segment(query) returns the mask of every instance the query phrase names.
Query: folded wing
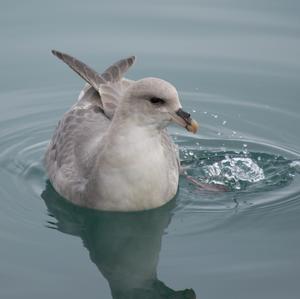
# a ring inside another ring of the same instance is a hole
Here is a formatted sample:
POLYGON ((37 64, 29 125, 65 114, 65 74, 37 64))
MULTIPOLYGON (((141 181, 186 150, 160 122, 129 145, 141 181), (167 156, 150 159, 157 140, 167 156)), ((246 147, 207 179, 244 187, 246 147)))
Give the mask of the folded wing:
POLYGON ((128 80, 123 80, 123 76, 128 69, 132 66, 135 60, 134 56, 129 57, 125 59, 121 59, 105 70, 101 75, 91 68, 84 63, 73 57, 65 53, 60 52, 55 50, 51 50, 53 54, 64 62, 88 83, 96 90, 97 90, 101 98, 101 102, 99 102, 99 105, 102 109, 107 117, 111 119, 113 116, 114 112, 120 101, 126 89, 131 82, 128 80))

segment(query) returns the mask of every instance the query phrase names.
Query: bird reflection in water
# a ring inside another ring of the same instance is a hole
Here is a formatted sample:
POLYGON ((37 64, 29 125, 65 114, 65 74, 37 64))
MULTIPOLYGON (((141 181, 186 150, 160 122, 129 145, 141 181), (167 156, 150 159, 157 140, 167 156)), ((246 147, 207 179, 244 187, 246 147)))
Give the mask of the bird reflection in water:
POLYGON ((161 281, 157 277, 157 268, 161 246, 162 236, 165 230, 170 223, 174 206, 174 200, 162 207, 148 211, 124 213, 112 212, 103 212, 91 210, 72 205, 61 198, 54 190, 49 182, 46 183, 46 188, 41 195, 47 206, 49 214, 56 218, 57 222, 48 224, 64 233, 79 236, 83 241, 84 246, 88 249, 90 258, 102 274, 108 281, 113 299, 195 299, 196 295, 192 289, 188 289, 176 291, 168 287, 161 281))

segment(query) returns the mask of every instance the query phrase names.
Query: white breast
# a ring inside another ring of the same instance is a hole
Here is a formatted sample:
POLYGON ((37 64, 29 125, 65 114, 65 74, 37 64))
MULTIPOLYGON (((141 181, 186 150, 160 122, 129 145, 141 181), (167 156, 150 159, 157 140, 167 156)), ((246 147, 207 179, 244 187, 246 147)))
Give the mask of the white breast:
POLYGON ((122 136, 113 144, 105 149, 101 155, 98 172, 97 192, 101 199, 97 201, 97 208, 104 209, 111 209, 117 206, 119 210, 139 210, 152 208, 160 206, 170 200, 176 194, 178 183, 178 168, 170 161, 174 161, 168 155, 176 155, 176 153, 170 152, 166 155, 166 151, 159 135, 147 136, 144 131, 135 130, 134 136, 127 136, 123 140, 122 136), (119 151, 113 151, 115 147, 119 151))

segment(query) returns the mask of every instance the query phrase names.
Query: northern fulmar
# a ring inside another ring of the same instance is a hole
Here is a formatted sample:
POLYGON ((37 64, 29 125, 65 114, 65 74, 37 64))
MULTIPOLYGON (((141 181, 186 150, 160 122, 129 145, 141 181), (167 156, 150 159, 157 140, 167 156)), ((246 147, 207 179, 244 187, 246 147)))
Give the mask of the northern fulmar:
POLYGON ((70 55, 53 50, 52 53, 68 65, 87 82, 80 94, 77 102, 67 111, 59 122, 49 143, 44 160, 44 164, 50 181, 58 193, 66 199, 77 205, 100 210, 121 211, 136 211, 159 207, 173 198, 177 193, 180 170, 180 162, 177 148, 165 129, 170 123, 174 122, 194 133, 197 131, 198 125, 182 108, 176 88, 168 82, 158 78, 150 77, 135 81, 123 78, 124 74, 136 60, 134 56, 118 61, 107 69, 101 75, 85 64, 70 55))

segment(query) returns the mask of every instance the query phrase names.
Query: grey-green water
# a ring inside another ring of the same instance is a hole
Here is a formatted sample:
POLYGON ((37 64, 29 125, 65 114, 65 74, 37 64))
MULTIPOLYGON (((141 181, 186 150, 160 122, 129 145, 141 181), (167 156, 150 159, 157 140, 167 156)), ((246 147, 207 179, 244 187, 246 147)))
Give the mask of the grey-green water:
POLYGON ((298 1, 245 0, 175 1, 16 1, 0 2, 0 105, 0 298, 193 298, 195 292, 197 298, 250 298, 295 299, 300 297, 300 174, 299 102, 300 90, 300 6, 298 1), (191 136, 176 127, 170 129, 181 150, 181 157, 189 175, 203 182, 217 182, 226 185, 230 192, 206 192, 199 190, 185 179, 181 178, 178 196, 167 205, 159 209, 138 213, 108 213, 91 211, 72 206, 59 197, 48 182, 41 162, 46 145, 58 120, 66 109, 74 102, 84 83, 50 54, 52 47, 71 53, 100 71, 113 61, 131 54, 137 55, 137 63, 127 76, 134 79, 149 76, 162 77, 177 86, 184 106, 200 124, 201 128, 197 136, 191 136))

